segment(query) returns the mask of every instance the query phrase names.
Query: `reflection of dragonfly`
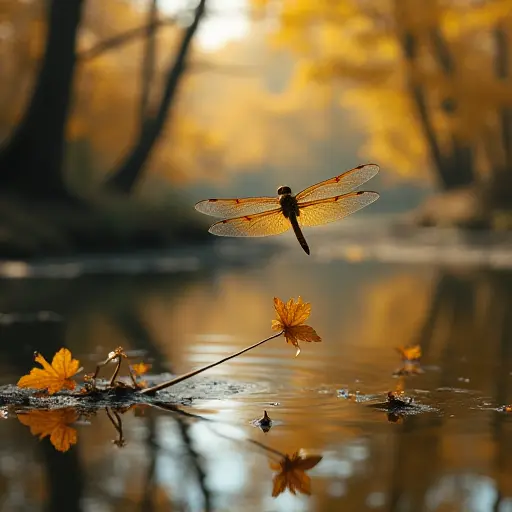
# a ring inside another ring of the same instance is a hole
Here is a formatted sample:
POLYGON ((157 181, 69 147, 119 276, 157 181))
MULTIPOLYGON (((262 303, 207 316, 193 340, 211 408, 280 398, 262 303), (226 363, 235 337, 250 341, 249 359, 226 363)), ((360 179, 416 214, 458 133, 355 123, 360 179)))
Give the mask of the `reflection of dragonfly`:
POLYGON ((300 244, 306 253, 311 253, 300 227, 318 226, 339 220, 370 204, 378 199, 379 193, 366 191, 350 192, 375 176, 379 170, 379 166, 374 164, 365 164, 357 167, 335 177, 311 186, 293 196, 289 187, 281 186, 277 191, 278 197, 256 197, 236 199, 209 199, 198 202, 194 207, 201 213, 226 219, 213 224, 208 232, 221 236, 246 237, 260 237, 280 234, 292 228, 300 244))

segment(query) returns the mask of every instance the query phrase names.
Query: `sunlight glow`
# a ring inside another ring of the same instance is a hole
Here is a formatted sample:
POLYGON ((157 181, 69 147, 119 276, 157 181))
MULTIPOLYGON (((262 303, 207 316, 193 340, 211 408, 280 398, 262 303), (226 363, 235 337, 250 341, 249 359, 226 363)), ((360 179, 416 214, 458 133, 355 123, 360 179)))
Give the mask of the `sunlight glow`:
MULTIPOLYGON (((248 9, 247 0, 210 0, 208 3, 206 16, 198 30, 197 39, 202 49, 206 51, 214 51, 220 48, 230 41, 240 39, 246 36, 249 30, 248 9)), ((160 0, 160 7, 163 12, 170 15, 179 13, 191 8, 195 3, 188 0, 160 0)))

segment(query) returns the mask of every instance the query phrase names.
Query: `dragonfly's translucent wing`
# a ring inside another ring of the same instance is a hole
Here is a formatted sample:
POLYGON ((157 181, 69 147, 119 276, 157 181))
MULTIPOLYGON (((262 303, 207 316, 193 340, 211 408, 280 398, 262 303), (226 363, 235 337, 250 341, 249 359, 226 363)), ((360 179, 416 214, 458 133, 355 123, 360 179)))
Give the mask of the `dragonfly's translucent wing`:
POLYGON ((298 202, 312 201, 345 194, 358 187, 372 178, 379 172, 379 166, 375 164, 364 164, 335 177, 313 185, 295 195, 298 202))
POLYGON ((212 225, 209 230, 210 233, 221 236, 242 237, 260 237, 273 235, 277 235, 286 231, 291 227, 291 223, 282 213, 280 209, 253 215, 249 215, 220 221, 212 225))
POLYGON ((360 191, 351 193, 322 200, 307 202, 300 205, 298 220, 300 226, 315 226, 325 224, 339 220, 376 201, 380 197, 377 192, 360 191))
POLYGON ((209 199, 198 202, 195 206, 195 209, 202 213, 216 217, 223 218, 236 217, 264 212, 279 207, 279 201, 277 197, 255 197, 251 198, 229 199, 209 199))

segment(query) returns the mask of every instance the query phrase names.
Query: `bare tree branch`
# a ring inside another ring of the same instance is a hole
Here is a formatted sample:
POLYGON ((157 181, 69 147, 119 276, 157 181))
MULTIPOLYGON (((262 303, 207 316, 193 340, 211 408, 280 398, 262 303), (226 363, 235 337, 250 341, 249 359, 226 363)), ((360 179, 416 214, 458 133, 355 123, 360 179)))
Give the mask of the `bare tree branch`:
POLYGON ((193 21, 184 31, 175 60, 167 72, 167 77, 163 92, 155 115, 148 119, 141 127, 139 138, 119 167, 107 180, 106 185, 119 192, 130 193, 141 173, 142 169, 150 154, 164 126, 178 89, 187 66, 187 58, 191 44, 205 10, 206 0, 200 0, 195 12, 193 21))
POLYGON ((147 26, 145 48, 143 59, 142 72, 142 84, 140 108, 140 121, 142 125, 145 122, 148 116, 149 103, 152 79, 154 74, 156 53, 156 23, 158 19, 158 0, 149 0, 150 3, 148 13, 149 22, 147 26))
POLYGON ((80 52, 76 55, 78 60, 83 63, 98 57, 107 52, 115 49, 121 46, 147 34, 150 31, 155 31, 160 28, 166 26, 171 26, 176 24, 176 20, 173 18, 161 18, 148 25, 146 25, 132 29, 102 41, 88 49, 80 52))

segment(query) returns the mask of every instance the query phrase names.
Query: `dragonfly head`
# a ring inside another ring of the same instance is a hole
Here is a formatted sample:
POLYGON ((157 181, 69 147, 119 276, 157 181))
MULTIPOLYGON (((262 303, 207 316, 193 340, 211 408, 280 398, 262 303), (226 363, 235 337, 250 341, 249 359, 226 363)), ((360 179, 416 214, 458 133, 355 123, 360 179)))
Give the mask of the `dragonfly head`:
POLYGON ((277 191, 278 196, 279 195, 282 195, 291 194, 291 190, 290 187, 286 186, 280 186, 277 191))

